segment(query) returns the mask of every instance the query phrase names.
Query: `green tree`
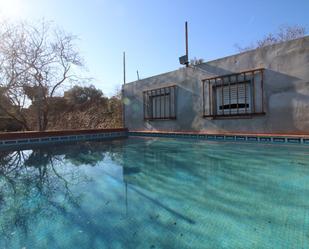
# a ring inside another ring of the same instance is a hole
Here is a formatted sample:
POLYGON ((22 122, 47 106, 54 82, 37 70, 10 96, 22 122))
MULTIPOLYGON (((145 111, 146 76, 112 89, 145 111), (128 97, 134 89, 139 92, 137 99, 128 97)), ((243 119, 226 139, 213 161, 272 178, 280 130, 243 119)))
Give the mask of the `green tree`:
POLYGON ((75 86, 70 89, 64 93, 64 97, 68 102, 69 104, 74 105, 84 105, 88 103, 94 103, 105 102, 108 100, 104 96, 103 92, 92 85, 83 87, 75 85, 75 86))

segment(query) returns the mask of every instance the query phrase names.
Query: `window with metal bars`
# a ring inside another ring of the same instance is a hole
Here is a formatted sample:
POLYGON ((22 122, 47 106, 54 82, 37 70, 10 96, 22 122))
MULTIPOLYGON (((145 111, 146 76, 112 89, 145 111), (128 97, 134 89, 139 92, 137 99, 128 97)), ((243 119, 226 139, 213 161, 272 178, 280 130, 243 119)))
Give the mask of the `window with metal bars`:
POLYGON ((203 94, 203 116, 215 118, 217 117, 242 116, 249 115, 264 114, 263 81, 263 69, 255 69, 238 73, 214 77, 209 78, 202 80, 203 94))
POLYGON ((247 113, 245 112, 251 113, 251 109, 252 103, 251 105, 252 96, 251 87, 249 83, 242 83, 238 84, 234 84, 230 86, 216 86, 215 89, 216 95, 215 99, 216 103, 216 114, 219 115, 228 114, 247 113))
POLYGON ((149 120, 163 120, 176 119, 176 86, 167 86, 169 87, 165 87, 156 89, 148 90, 143 92, 144 119, 149 120))

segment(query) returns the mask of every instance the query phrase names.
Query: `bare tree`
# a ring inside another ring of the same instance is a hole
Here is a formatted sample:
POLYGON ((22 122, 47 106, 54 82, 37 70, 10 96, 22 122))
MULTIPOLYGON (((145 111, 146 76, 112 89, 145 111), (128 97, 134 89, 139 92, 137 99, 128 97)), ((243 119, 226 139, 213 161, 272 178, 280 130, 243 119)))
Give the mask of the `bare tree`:
POLYGON ((190 65, 193 66, 194 66, 204 63, 204 59, 200 58, 199 59, 195 57, 194 58, 190 60, 190 65))
POLYGON ((76 48, 75 43, 76 37, 67 33, 48 22, 43 21, 36 25, 32 25, 28 23, 2 23, 0 27, 0 37, 1 41, 0 48, 0 86, 3 94, 14 108, 9 108, 0 101, 0 110, 20 123, 26 130, 30 129, 28 114, 25 108, 31 106, 36 110, 35 121, 37 125, 37 129, 41 131, 46 129, 48 124, 49 102, 56 95, 59 88, 67 82, 77 80, 76 69, 82 67, 83 63, 76 48))
POLYGON ((262 39, 257 41, 246 47, 242 47, 237 44, 235 44, 236 49, 240 52, 243 52, 258 48, 264 47, 270 45, 276 44, 278 43, 287 41, 303 37, 306 33, 306 29, 304 27, 295 25, 297 26, 281 26, 278 31, 277 33, 272 33, 268 34, 262 39))

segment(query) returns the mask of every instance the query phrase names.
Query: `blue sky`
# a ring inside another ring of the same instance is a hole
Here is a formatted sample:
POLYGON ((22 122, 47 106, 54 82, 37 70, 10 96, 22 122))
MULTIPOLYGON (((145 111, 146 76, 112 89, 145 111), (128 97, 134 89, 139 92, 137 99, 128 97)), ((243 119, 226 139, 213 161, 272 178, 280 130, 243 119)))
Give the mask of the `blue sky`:
POLYGON ((94 77, 94 85, 102 90, 107 95, 113 94, 116 88, 122 84, 122 53, 126 50, 127 60, 127 82, 136 80, 136 70, 139 70, 140 77, 143 78, 180 68, 178 57, 184 54, 184 22, 189 21, 189 50, 190 58, 196 57, 203 58, 207 61, 237 53, 235 43, 245 46, 261 38, 268 33, 276 31, 280 25, 300 25, 305 27, 309 33, 309 0, 296 0, 292 1, 282 0, 238 1, 219 0, 215 1, 199 0, 122 0, 0 0, 0 16, 13 19, 39 20, 43 17, 47 20, 52 20, 67 31, 77 35, 80 39, 78 43, 81 53, 85 60, 89 75, 94 77))

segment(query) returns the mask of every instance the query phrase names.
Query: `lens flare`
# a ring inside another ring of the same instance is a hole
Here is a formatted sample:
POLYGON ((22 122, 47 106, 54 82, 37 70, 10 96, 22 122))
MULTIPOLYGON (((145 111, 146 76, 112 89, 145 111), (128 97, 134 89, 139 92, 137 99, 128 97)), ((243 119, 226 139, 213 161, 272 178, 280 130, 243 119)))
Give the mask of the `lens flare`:
POLYGON ((18 17, 21 13, 21 1, 19 0, 0 0, 0 18, 11 18, 13 19, 18 17))

